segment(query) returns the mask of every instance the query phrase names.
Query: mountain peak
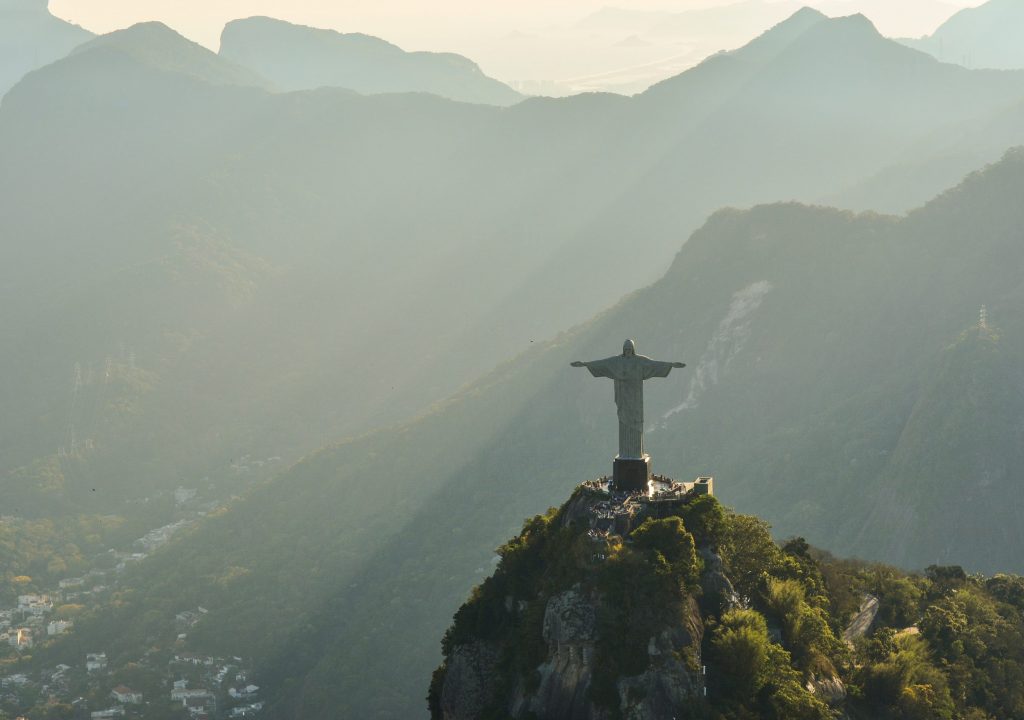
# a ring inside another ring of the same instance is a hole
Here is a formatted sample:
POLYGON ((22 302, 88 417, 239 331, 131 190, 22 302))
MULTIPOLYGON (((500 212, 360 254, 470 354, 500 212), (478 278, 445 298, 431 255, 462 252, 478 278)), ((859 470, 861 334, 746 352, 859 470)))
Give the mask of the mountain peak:
POLYGON ((758 44, 769 44, 776 45, 790 42, 808 29, 818 24, 830 20, 827 16, 813 8, 805 6, 784 20, 766 31, 747 46, 758 44))
POLYGON ((826 15, 813 7, 807 6, 803 6, 786 20, 782 22, 783 24, 796 21, 803 21, 811 19, 822 20, 827 19, 826 15))
POLYGON ((176 45, 180 47, 193 46, 197 48, 202 47, 189 40, 167 25, 159 21, 144 21, 100 36, 76 49, 75 53, 86 52, 97 47, 108 47, 128 51, 137 51, 148 45, 150 51, 166 50, 176 45))
POLYGON ((839 53, 867 53, 881 43, 897 46, 881 36, 871 21, 862 14, 831 18, 812 8, 804 7, 745 46, 729 54, 751 64, 766 65, 789 51, 795 50, 803 55, 814 56, 802 59, 813 64, 819 59, 839 53))
POLYGON ((832 24, 859 32, 863 32, 873 36, 882 37, 873 22, 862 13, 858 13, 830 19, 832 24))
POLYGON ((509 106, 523 98, 509 87, 485 75, 474 62, 459 55, 427 52, 408 52, 393 44, 373 36, 298 25, 270 17, 257 16, 228 22, 221 36, 220 56, 252 69, 284 91, 310 90, 322 87, 343 88, 366 94, 412 92, 425 92, 460 101, 509 106))
POLYGON ((824 62, 834 65, 837 71, 847 74, 855 74, 864 68, 865 64, 895 69, 909 67, 917 67, 921 61, 929 59, 882 35, 871 21, 861 13, 835 18, 828 18, 809 24, 804 31, 776 55, 780 59, 786 56, 785 65, 792 72, 812 71, 824 62), (851 65, 850 61, 855 58, 857 63, 851 65))
POLYGON ((164 71, 187 75, 217 85, 265 86, 267 82, 251 71, 233 64, 200 45, 186 38, 170 27, 160 21, 146 21, 100 36, 78 47, 72 52, 72 56, 99 50, 111 50, 122 53, 139 62, 164 71))
POLYGON ((320 28, 291 22, 274 17, 258 15, 229 21, 225 26, 221 34, 221 54, 233 54, 240 45, 257 41, 263 44, 265 52, 271 50, 273 45, 287 42, 324 47, 341 44, 355 45, 364 49, 396 55, 404 55, 405 51, 396 45, 376 36, 358 32, 344 32, 329 28, 320 28))
MULTIPOLYGON (((955 653, 956 644, 939 636, 930 620, 949 594, 967 585, 982 606, 996 607, 1004 580, 969 579, 960 567, 930 567, 925 577, 909 577, 900 571, 850 560, 839 560, 817 551, 799 536, 777 546, 762 520, 726 511, 713 497, 692 495, 677 501, 651 500, 656 509, 601 492, 598 482, 582 484, 563 507, 527 521, 522 533, 499 549, 500 563, 457 612, 442 642, 444 661, 434 672, 427 696, 433 720, 469 720, 482 717, 597 720, 615 716, 649 720, 673 717, 773 717, 824 720, 895 706, 900 693, 883 693, 859 680, 851 667, 867 674, 910 657, 935 657, 934 684, 949 697, 941 658, 955 653), (880 654, 851 643, 871 631, 883 638, 905 637, 880 654), (912 582, 925 589, 910 600, 895 600, 912 582), (927 618, 910 634, 907 629, 917 618, 927 618)), ((1006 621, 992 610, 993 624, 1006 621)), ((963 635, 976 630, 965 621, 963 635)))
POLYGON ((495 716, 592 719, 619 715, 637 718, 674 717, 680 707, 697 704, 705 696, 700 644, 707 629, 696 599, 702 586, 708 605, 730 603, 736 594, 706 529, 726 523, 722 509, 712 497, 691 495, 666 503, 639 495, 626 499, 610 492, 601 480, 582 484, 563 507, 528 521, 521 535, 497 551, 503 557, 495 572, 459 611, 444 641, 445 663, 435 672, 429 695, 432 718, 458 720, 487 716, 492 708, 495 716), (499 658, 515 657, 505 678, 499 658), (663 563, 651 562, 658 552, 663 563))
POLYGON ((891 42, 884 38, 870 19, 862 14, 859 13, 832 18, 821 16, 815 21, 807 22, 802 36, 812 37, 816 35, 827 36, 834 40, 841 40, 845 42, 876 42, 880 40, 891 42))
POLYGON ((786 19, 774 26, 746 45, 727 54, 756 63, 762 63, 768 61, 782 52, 810 29, 820 24, 829 22, 829 18, 817 10, 805 6, 786 19))
POLYGON ((0 97, 31 71, 49 64, 63 57, 75 47, 93 37, 92 33, 49 14, 47 0, 0 0, 0 97))
POLYGON ((789 37, 798 34, 819 23, 830 20, 830 18, 821 12, 809 6, 805 6, 767 30, 759 38, 778 36, 783 35, 789 37))

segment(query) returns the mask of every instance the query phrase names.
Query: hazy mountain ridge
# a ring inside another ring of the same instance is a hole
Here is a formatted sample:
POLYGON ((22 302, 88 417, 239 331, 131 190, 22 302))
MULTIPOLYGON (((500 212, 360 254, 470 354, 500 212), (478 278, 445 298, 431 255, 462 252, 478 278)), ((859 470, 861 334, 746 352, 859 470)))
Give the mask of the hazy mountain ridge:
POLYGON ((86 53, 102 49, 123 53, 140 63, 158 70, 194 78, 213 85, 233 85, 263 87, 267 85, 267 81, 256 73, 221 57, 196 43, 189 41, 163 23, 157 22, 145 22, 98 37, 75 48, 72 54, 86 53))
POLYGON ((72 657, 106 646, 115 664, 133 661, 154 637, 173 639, 173 613, 202 604, 211 611, 188 637, 188 648, 253 657, 276 717, 332 717, 341 712, 404 718, 421 711, 425 676, 438 660, 434 639, 469 586, 489 573, 492 548, 583 476, 607 472, 616 434, 609 387, 568 369, 569 360, 608 356, 627 335, 638 335, 641 352, 690 362, 690 372, 649 388, 650 440, 657 469, 683 478, 714 472, 723 498, 827 547, 921 566, 936 559, 982 569, 1017 568, 1014 489, 1019 427, 1022 347, 1019 235, 1024 168, 1020 151, 905 218, 784 204, 718 212, 687 242, 688 231, 718 207, 797 197, 881 197, 898 210, 1018 137, 1022 74, 955 68, 884 40, 863 17, 828 20, 806 10, 740 51, 722 55, 636 99, 598 95, 489 108, 419 93, 366 96, 333 88, 274 94, 259 79, 156 24, 108 36, 24 79, 0 105, 0 210, 10 241, 0 244, 0 325, 10 356, 1 380, 3 504, 26 516, 111 511, 184 483, 216 487, 223 498, 255 484, 247 498, 138 568, 118 604, 53 651, 72 657), (343 436, 359 438, 309 457, 273 483, 241 478, 232 460, 253 451, 294 460, 343 436), (660 274, 678 251, 666 275, 593 319, 453 392, 516 351, 583 320, 660 274), (997 362, 972 325, 982 303, 999 329, 997 362), (443 397, 425 417, 372 435, 367 431, 423 411, 443 397), (912 189, 874 179, 903 170, 916 180, 912 189), (924 524, 948 531, 942 536, 914 534, 924 524), (965 331, 979 342, 948 350, 965 331), (1000 432, 974 432, 986 421, 1000 423, 1000 432), (983 400, 999 409, 992 418, 977 410, 983 400))
POLYGON ((899 42, 933 55, 940 60, 975 68, 1014 69, 1024 68, 1024 8, 1013 0, 989 0, 980 6, 962 9, 942 25, 931 35, 916 39, 903 39, 899 42))
POLYGON ((979 161, 996 162, 1003 154, 1007 145, 1013 146, 1024 144, 1024 103, 1014 103, 985 117, 970 118, 934 130, 903 149, 891 165, 867 180, 855 184, 836 194, 823 196, 821 202, 859 210, 873 209, 886 212, 898 212, 909 206, 918 206, 927 202, 937 186, 948 183, 973 171, 979 161))
POLYGON ((93 33, 54 17, 49 13, 47 0, 8 0, 0 5, 0 98, 26 74, 64 56, 75 47, 93 37, 93 33))
MULTIPOLYGON (((912 546, 928 547, 935 564, 958 554, 958 538, 978 533, 973 524, 979 517, 1002 517, 1011 512, 1020 512, 1020 500, 1016 491, 1022 460, 1019 441, 1024 432, 1018 411, 1024 405, 1019 374, 1001 346, 997 329, 973 328, 941 353, 922 388, 887 466, 875 483, 864 491, 880 499, 857 544, 862 547, 872 544, 868 537, 885 533, 885 554, 896 562, 903 562, 912 546), (956 511, 957 500, 973 508, 969 516, 956 511)), ((993 547, 1019 547, 1022 541, 1018 526, 1001 522, 982 534, 993 547)))
POLYGON ((358 33, 347 34, 296 25, 267 17, 253 17, 228 23, 221 37, 220 55, 269 78, 279 90, 289 91, 314 89, 320 87, 340 87, 366 94, 397 92, 426 92, 462 102, 476 102, 495 105, 511 105, 523 99, 521 95, 502 83, 485 76, 477 65, 467 58, 451 53, 407 52, 381 39, 358 33))
MULTIPOLYGON (((932 360, 906 358, 906 347, 930 345, 915 325, 922 317, 887 321, 899 280, 886 279, 886 258, 876 258, 871 270, 849 282, 852 292, 835 293, 846 281, 820 279, 807 285, 820 299, 788 301, 782 312, 795 313, 788 332, 767 331, 762 308, 754 311, 755 337, 698 408, 668 424, 681 440, 677 447, 661 426, 649 437, 657 467, 679 478, 714 472, 725 497, 744 497, 743 506, 779 508, 771 513, 783 533, 807 530, 819 517, 832 546, 875 557, 887 547, 909 562, 931 562, 935 554, 920 544, 891 545, 884 522, 862 530, 851 509, 868 500, 859 480, 885 471, 886 460, 910 415, 917 390, 915 367, 928 366, 932 360), (833 348, 820 358, 813 348, 823 349, 839 327, 847 334, 871 333, 875 342, 854 345, 879 351, 880 357, 833 348), (753 381, 735 388, 736 374, 745 374, 754 357, 761 366, 767 337, 774 353, 782 352, 795 367, 757 370, 753 381), (883 380, 889 362, 909 362, 906 386, 883 380), (773 410, 751 414, 722 405, 721 392, 743 398, 744 405, 773 410), (735 438, 730 448, 711 450, 709 440, 717 435, 735 438), (808 312, 821 316, 822 302, 834 309, 851 306, 815 323, 808 312), (756 477, 742 489, 735 485, 746 471, 756 477), (859 537, 856 546, 843 541, 845 531, 859 537), (872 296, 873 312, 856 306, 872 296), (844 519, 851 530, 830 531, 844 519), (919 561, 911 558, 911 547, 920 548, 919 561), (804 422, 781 420, 803 414, 804 422), (878 275, 865 289, 865 276, 878 275), (807 401, 823 409, 808 412, 807 401), (847 396, 837 403, 834 390, 847 396), (864 421, 850 424, 853 413, 864 421), (837 478, 832 471, 846 465, 837 478)), ((722 215, 688 245, 663 283, 637 294, 579 334, 564 336, 549 353, 522 357, 523 372, 550 372, 548 381, 535 380, 537 407, 517 406, 499 440, 475 456, 471 466, 451 474, 451 483, 352 582, 337 598, 349 620, 314 644, 329 654, 310 672, 299 670, 312 694, 294 711, 305 714, 341 701, 337 696, 324 697, 323 687, 353 677, 369 705, 376 706, 396 690, 383 676, 421 674, 433 651, 425 646, 418 657, 411 647, 399 668, 392 658, 364 667, 390 630, 396 607, 412 623, 442 622, 442 612, 430 609, 452 600, 450 575, 459 571, 479 577, 501 532, 492 515, 473 510, 482 506, 503 509, 502 516, 511 526, 516 516, 529 513, 529 496, 540 493, 533 506, 550 504, 566 480, 560 469, 568 447, 580 444, 575 460, 595 474, 607 472, 606 458, 613 454, 614 417, 605 388, 570 382, 563 367, 572 358, 601 354, 601 341, 644 327, 649 318, 662 318, 644 337, 672 338, 676 335, 667 319, 675 308, 693 306, 668 289, 684 287, 722 310, 683 322, 703 336, 712 338, 733 299, 718 292, 707 262, 720 257, 721 245, 706 242, 737 221, 739 248, 751 249, 742 236, 759 237, 778 221, 785 228, 804 213, 815 239, 831 236, 863 259, 866 241, 878 244, 894 227, 891 219, 862 216, 852 237, 836 231, 851 216, 795 207, 761 209, 751 214, 756 229, 747 231, 740 215, 722 215), (386 611, 358 599, 366 586, 394 599, 386 611), (458 516, 458 534, 437 519, 458 516), (349 645, 357 627, 368 641, 349 645), (567 444, 573 424, 584 434, 567 444), (557 418, 559 404, 573 411, 557 418), (475 549, 470 538, 486 536, 475 549), (594 345, 572 353, 569 347, 594 345)), ((1014 562, 1013 552, 1000 555, 964 514, 958 477, 945 487, 956 488, 940 508, 938 527, 974 527, 972 534, 956 536, 961 560, 967 544, 986 566, 1014 562)), ((764 277, 767 265, 788 262, 768 247, 751 256, 730 254, 728 261, 760 268, 747 278, 764 277)), ((530 386, 529 376, 521 377, 493 401, 497 407, 530 386)), ((662 341, 657 356, 680 357, 688 351, 682 340, 662 341)), ((648 406, 656 417, 669 400, 664 389, 651 387, 648 406)), ((991 529, 996 538, 1015 525, 1008 508, 991 529)), ((828 266, 848 273, 851 256, 829 258, 828 266)), ((403 447, 420 444, 415 435, 401 434, 403 447)), ((774 289, 764 299, 765 308, 779 303, 774 289)), ((1021 169, 1019 158, 996 170, 1021 169)), ((344 702, 360 702, 349 691, 344 702)), ((421 467, 415 477, 431 476, 421 467)))
POLYGON ((908 37, 908 18, 913 18, 917 27, 932 29, 949 18, 958 9, 940 0, 901 0, 898 4, 882 0, 811 0, 804 2, 789 0, 739 0, 726 3, 706 3, 697 7, 660 10, 607 5, 579 21, 558 38, 584 56, 594 54, 593 44, 604 43, 605 58, 621 58, 623 67, 597 75, 578 71, 579 80, 567 81, 568 88, 614 90, 632 95, 696 65, 711 54, 741 46, 766 29, 807 6, 834 18, 859 11, 870 17, 887 37, 908 37), (609 54, 608 45, 615 51, 609 54))
MULTIPOLYGON (((123 627, 126 646, 147 632, 143 609, 158 597, 208 603, 211 619, 190 638, 197 648, 215 651, 228 639, 250 638, 243 650, 260 658, 263 678, 287 678, 272 694, 281 717, 318 716, 325 707, 358 714, 368 707, 396 718, 419 712, 420 681, 437 661, 433 640, 468 587, 488 572, 491 548, 514 531, 520 518, 557 501, 579 476, 606 474, 614 451, 615 417, 608 386, 568 368, 569 360, 609 355, 623 336, 637 336, 641 353, 691 362, 691 369, 647 388, 648 440, 656 470, 682 479, 714 473, 720 498, 767 515, 782 536, 798 531, 828 548, 920 566, 935 561, 935 545, 916 541, 879 515, 870 493, 878 486, 908 489, 888 496, 888 511, 899 514, 919 493, 934 497, 927 522, 946 531, 941 560, 980 569, 1017 569, 1017 555, 1000 541, 1015 524, 1016 503, 997 501, 1013 484, 994 483, 985 503, 964 502, 962 465, 935 466, 922 476, 905 473, 931 445, 908 441, 917 431, 935 360, 968 327, 984 302, 1001 329, 1001 351, 1014 358, 1024 351, 1015 311, 1021 293, 1013 268, 1021 209, 1015 198, 1024 181, 1024 157, 1019 152, 904 219, 790 205, 718 213, 686 244, 666 276, 587 324, 510 362, 419 421, 318 454, 140 570, 136 583, 149 591, 110 620, 123 627), (292 617, 307 629, 260 635, 246 630, 265 616, 266 606, 303 608, 292 617), (229 565, 252 571, 215 593, 189 576, 219 577, 229 565), (719 358, 694 406, 678 410, 689 398, 701 359, 719 358), (989 230, 962 241, 981 213, 989 230), (403 646, 401 658, 379 649, 403 646)), ((992 445, 979 432, 941 434, 950 457, 968 458, 1019 447, 1010 429, 1009 444, 992 445)), ((1021 382, 1017 369, 987 377, 981 392, 998 393, 992 382, 1021 382)), ((1007 395, 1007 413, 1022 412, 1007 395)))
MULTIPOLYGON (((52 332, 40 346, 14 339, 13 347, 44 349, 46 362, 28 361, 38 392, 28 393, 20 371, 9 372, 6 406, 22 408, 9 435, 8 468, 32 463, 37 446, 14 438, 48 437, 54 452, 65 430, 56 420, 75 362, 99 363, 121 342, 136 346, 141 365, 164 379, 140 414, 139 430, 158 443, 161 423, 205 407, 194 427, 231 429, 233 408, 244 407, 264 431, 202 432, 204 438, 222 438, 209 454, 188 452, 186 473, 199 475, 269 441, 292 449, 293 458, 336 436, 361 432, 442 398, 531 339, 549 336, 656 277, 694 224, 723 203, 747 204, 789 196, 837 195, 886 164, 931 117, 970 123, 969 114, 993 111, 1018 98, 1019 74, 974 72, 943 65, 881 38, 864 19, 829 20, 806 10, 740 51, 716 58, 636 99, 602 96, 527 101, 507 110, 461 104, 423 95, 360 96, 331 89, 278 95, 231 83, 251 81, 235 67, 158 25, 142 25, 105 38, 29 77, 8 95, 0 112, 1 183, 12 242, 5 245, 2 289, 11 337, 34 337, 34 328, 93 322, 80 312, 91 303, 72 289, 96 292, 113 271, 141 267, 174 253, 173 238, 184 229, 280 272, 253 284, 216 327, 184 308, 170 324, 171 333, 193 338, 175 376, 163 370, 165 346, 129 333, 131 305, 159 304, 158 284, 112 310, 102 339, 91 348, 52 332), (822 68, 841 68, 858 56, 869 69, 845 97, 819 93, 822 68), (625 238, 639 238, 631 264, 617 261, 625 238), (332 329, 306 321, 327 307, 336 314, 332 329), (290 342, 306 348, 303 353, 267 352, 290 342), (251 378, 267 393, 249 393, 238 378, 251 378), (369 293, 377 310, 351 312, 369 293), (834 139, 844 132, 858 152, 848 153, 834 139), (905 121, 884 123, 898 103, 905 121), (910 77, 923 84, 917 94, 905 93, 910 77), (168 389, 172 387, 196 387, 198 397, 168 389), (21 299, 46 299, 38 308, 21 299)), ((167 478, 180 475, 173 444, 154 451, 167 478)), ((104 449, 134 459, 144 444, 111 438, 104 449)), ((1020 129, 1009 117, 993 126, 1010 137, 1020 129)), ((997 133, 978 152, 991 153, 1000 143, 997 133)), ((957 162, 976 156, 967 146, 957 162)))
MULTIPOLYGON (((176 206, 177 191, 195 177, 188 163, 209 150, 261 96, 256 89, 208 84, 197 75, 170 71, 146 59, 151 48, 159 61, 166 46, 148 47, 147 39, 177 37, 164 28, 152 26, 126 32, 34 73, 9 93, 0 112, 0 151, 6 171, 0 181, 8 200, 4 209, 12 242, 4 243, 4 325, 12 340, 12 365, 36 368, 17 380, 8 376, 3 389, 9 407, 20 406, 22 411, 6 418, 15 425, 5 436, 5 467, 29 462, 39 443, 51 443, 47 455, 66 442, 66 418, 75 365, 99 369, 126 344, 136 352, 139 366, 161 377, 180 357, 181 350, 226 309, 252 292, 246 285, 259 274, 240 279, 256 267, 230 239, 198 217, 184 218, 176 206), (239 283, 219 297, 206 291, 224 281, 225 288, 239 283), (194 113, 197 93, 206 112, 194 113), (98 167, 107 167, 101 182, 95 182, 98 167), (68 125, 69 113, 78 121, 68 125)), ((216 56, 181 40, 185 58, 214 59, 213 78, 219 79, 216 56)), ((116 497, 123 488, 106 484, 107 498, 116 497)), ((80 436, 81 440, 95 439, 102 450, 106 439, 80 436)))

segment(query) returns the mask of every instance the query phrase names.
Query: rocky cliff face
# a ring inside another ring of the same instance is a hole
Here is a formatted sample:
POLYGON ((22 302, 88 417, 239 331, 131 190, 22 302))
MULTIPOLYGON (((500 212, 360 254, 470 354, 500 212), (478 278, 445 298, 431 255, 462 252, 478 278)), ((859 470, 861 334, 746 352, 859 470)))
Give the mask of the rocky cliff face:
MULTIPOLYGON (((489 608, 480 607, 490 626, 460 638, 462 626, 471 622, 467 612, 448 635, 448 660, 435 676, 431 697, 433 717, 448 720, 467 720, 491 716, 567 720, 649 720, 678 716, 681 709, 697 703, 704 691, 700 655, 705 626, 693 590, 700 583, 725 596, 735 594, 712 547, 702 548, 700 563, 690 540, 693 570, 703 565, 685 589, 688 560, 678 567, 678 593, 668 593, 664 604, 642 622, 625 628, 619 620, 624 587, 614 585, 607 575, 621 569, 624 537, 667 514, 686 497, 683 486, 666 483, 661 503, 641 496, 613 496, 601 482, 584 485, 556 516, 551 517, 548 540, 532 562, 557 549, 570 556, 554 557, 554 564, 528 562, 535 573, 521 589, 504 582, 503 566, 495 576, 507 594, 489 608)), ((644 568, 637 566, 623 580, 645 585, 644 568)), ((479 606, 498 600, 486 584, 476 599, 479 606)), ((504 557, 518 566, 518 552, 504 557)))
MULTIPOLYGON (((688 627, 666 627, 647 641, 648 666, 641 674, 617 679, 613 688, 618 700, 618 708, 600 707, 592 699, 598 636, 597 620, 600 598, 577 587, 547 599, 543 624, 543 639, 547 649, 544 662, 536 667, 536 683, 519 682, 507 702, 508 715, 514 718, 545 718, 569 720, 610 720, 617 717, 632 720, 649 720, 670 717, 681 707, 701 696, 703 687, 701 675, 697 667, 682 660, 688 656, 699 660, 703 626, 695 602, 691 601, 688 627)), ((449 720, 468 720, 484 717, 495 704, 495 693, 500 690, 501 655, 496 644, 472 642, 456 647, 448 662, 441 692, 439 717, 449 720)))
MULTIPOLYGON (((591 687, 595 674, 598 606, 600 597, 588 595, 576 588, 548 599, 544 622, 544 639, 548 650, 546 662, 537 668, 541 683, 530 693, 520 686, 512 703, 511 712, 512 717, 566 718, 573 720, 604 720, 616 716, 613 709, 597 707, 591 700, 591 687)), ((618 679, 615 684, 619 716, 636 720, 671 717, 674 709, 699 696, 702 689, 699 674, 680 659, 689 655, 698 659, 703 627, 695 604, 692 604, 689 627, 666 627, 659 633, 650 637, 647 644, 648 666, 642 674, 618 679)))
POLYGON ((930 567, 924 576, 904 574, 887 566, 833 558, 796 537, 778 545, 761 519, 728 511, 696 486, 658 479, 644 495, 611 493, 606 481, 584 482, 561 508, 527 521, 522 533, 500 549, 501 563, 460 609, 443 642, 445 661, 435 672, 428 697, 433 720, 821 720, 881 718, 1024 717, 1015 678, 1024 664, 1024 652, 1014 640, 1023 634, 1024 578, 1002 575, 990 579, 968 575, 959 567, 930 567), (968 689, 980 683, 1002 688, 984 696, 971 696, 968 689), (979 639, 1002 635, 1011 639, 993 648, 979 639))
POLYGON ((494 647, 488 643, 472 642, 455 648, 448 660, 447 674, 441 697, 442 717, 446 719, 479 717, 484 708, 490 703, 495 690, 498 670, 498 656, 494 647))
POLYGON ((521 686, 513 702, 513 714, 518 717, 528 712, 552 717, 581 718, 591 717, 588 711, 588 691, 593 678, 597 617, 596 597, 584 592, 578 586, 550 598, 546 605, 543 626, 543 638, 547 648, 547 660, 537 669, 540 679, 539 687, 528 695, 521 686))

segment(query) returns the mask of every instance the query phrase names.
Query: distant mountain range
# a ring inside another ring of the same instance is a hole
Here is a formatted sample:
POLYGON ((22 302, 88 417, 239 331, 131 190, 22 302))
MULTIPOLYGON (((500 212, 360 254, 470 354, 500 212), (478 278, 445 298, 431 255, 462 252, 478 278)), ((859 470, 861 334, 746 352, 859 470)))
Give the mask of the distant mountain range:
MULTIPOLYGON (((381 39, 358 33, 347 34, 296 25, 263 16, 230 22, 223 31, 220 54, 227 61, 218 64, 211 59, 211 53, 196 44, 189 52, 161 23, 144 23, 131 29, 113 32, 81 49, 86 50, 104 46, 139 56, 163 69, 200 77, 212 83, 264 86, 277 92, 337 87, 365 94, 408 92, 428 93, 458 101, 506 106, 520 101, 524 97, 504 84, 483 74, 477 65, 465 57, 451 53, 407 52, 381 39)), ((50 15, 45 0, 3 0, 0 4, 0 97, 29 72, 59 59, 95 36, 90 32, 50 15)))
POLYGON ((141 566, 123 606, 80 629, 61 653, 108 646, 112 657, 129 657, 167 629, 167 611, 203 605, 211 613, 187 638, 191 646, 255 657, 277 717, 417 716, 440 632, 470 586, 490 573, 491 549, 586 474, 606 473, 616 437, 609 387, 570 372, 567 362, 609 355, 635 334, 643 352, 689 361, 689 371, 649 390, 655 468, 681 478, 713 472, 726 501, 827 547, 916 566, 936 561, 1017 570, 1021 543, 1016 497, 1021 340, 1020 237, 1024 167, 1019 152, 904 218, 787 204, 717 211, 797 198, 907 209, 1020 142, 1024 73, 957 68, 884 38, 861 16, 831 20, 805 9, 738 51, 720 54, 635 98, 601 95, 526 101, 504 108, 411 93, 366 96, 338 88, 273 93, 254 72, 151 23, 106 36, 24 78, 0 104, 0 325, 7 354, 0 382, 0 507, 24 516, 130 512, 130 505, 187 482, 237 492, 237 457, 308 458, 141 566), (985 303, 992 327, 975 325, 985 303))
POLYGON ((1016 69, 1024 67, 1024 6, 1016 0, 989 0, 984 4, 974 8, 965 8, 953 16, 931 35, 918 39, 900 40, 906 45, 927 52, 940 60, 975 68, 1016 69))
POLYGON ((686 10, 655 10, 608 5, 552 36, 542 34, 523 46, 559 57, 559 66, 580 67, 585 60, 603 67, 601 72, 579 70, 563 79, 566 87, 574 91, 605 90, 630 94, 642 92, 653 84, 696 65, 711 54, 741 46, 761 33, 764 28, 779 23, 806 5, 833 18, 860 12, 871 18, 886 37, 910 35, 914 28, 934 28, 955 12, 955 7, 939 0, 767 0, 736 0, 723 3, 703 3, 686 10), (560 58, 560 51, 570 57, 560 58))
POLYGON ((123 56, 130 62, 154 71, 181 76, 216 86, 229 85, 270 88, 266 79, 258 73, 217 55, 196 43, 187 40, 160 22, 145 22, 98 37, 75 48, 73 55, 97 56, 103 53, 117 54, 123 56))
MULTIPOLYGON (((221 652, 229 645, 263 660, 263 681, 274 686, 277 717, 320 717, 376 711, 384 717, 409 717, 421 712, 421 688, 437 660, 435 640, 467 589, 490 571, 490 549, 512 534, 523 516, 559 501, 580 474, 608 474, 617 436, 610 386, 569 368, 569 361, 613 355, 624 337, 635 336, 641 353, 689 361, 688 370, 647 387, 648 444, 657 471, 682 479, 713 473, 718 496, 742 509, 759 509, 783 537, 798 533, 830 549, 914 567, 961 563, 973 570, 1021 571, 1020 496, 1024 344, 1019 267, 1024 155, 1019 151, 904 219, 787 204, 718 213, 685 245, 665 277, 579 328, 534 348, 467 388, 425 418, 317 454, 145 566, 134 582, 143 595, 184 607, 201 601, 211 615, 189 638, 199 650, 221 652), (201 578, 222 577, 232 566, 241 579, 215 590, 201 578), (988 305, 987 325, 977 323, 982 303, 988 305), (274 623, 273 636, 253 630, 274 623), (288 621, 276 608, 290 608, 288 621)), ((102 621, 125 628, 118 649, 153 631, 142 617, 114 614, 102 621)))
POLYGON ((0 5, 0 97, 27 73, 64 56, 73 48, 92 37, 92 33, 57 18, 49 13, 47 0, 1 0, 0 5))
POLYGON ((456 103, 423 94, 364 96, 332 88, 284 94, 268 92, 255 72, 197 46, 157 23, 142 25, 92 41, 70 56, 31 75, 9 93, 0 109, 0 186, 10 242, 2 246, 1 309, 14 352, 0 388, 6 408, 0 466, 30 479, 9 487, 21 512, 144 495, 184 478, 225 474, 232 458, 274 447, 274 455, 296 458, 325 443, 421 411, 524 346, 583 320, 658 276, 691 230, 718 207, 793 198, 905 209, 1020 141, 1021 126, 1005 108, 1024 98, 1024 73, 973 71, 944 64, 881 37, 863 17, 832 20, 807 9, 739 51, 720 55, 634 99, 599 94, 560 100, 533 99, 505 109, 456 103), (31 481, 71 445, 87 448, 41 496, 31 481), (135 368, 114 387, 100 380, 134 349, 135 368), (92 400, 75 400, 77 363, 92 400), (968 128, 985 142, 963 143, 968 128))
POLYGON ((523 99, 521 95, 502 83, 484 75, 476 64, 464 57, 449 53, 407 52, 381 39, 358 33, 347 34, 297 25, 266 17, 254 17, 227 23, 221 38, 220 55, 269 79, 277 89, 286 91, 315 89, 321 87, 341 87, 365 94, 404 92, 424 92, 459 101, 497 105, 511 105, 523 99))

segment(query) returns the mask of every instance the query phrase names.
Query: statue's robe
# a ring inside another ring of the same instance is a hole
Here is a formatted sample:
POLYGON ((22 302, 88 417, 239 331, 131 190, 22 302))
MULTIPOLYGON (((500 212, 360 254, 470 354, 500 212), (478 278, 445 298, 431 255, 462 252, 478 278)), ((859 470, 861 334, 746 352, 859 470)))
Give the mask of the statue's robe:
POLYGON ((618 409, 619 429, 619 458, 641 459, 645 456, 643 438, 644 423, 643 384, 645 380, 657 377, 666 378, 673 368, 673 363, 653 360, 641 355, 620 355, 584 364, 593 376, 614 379, 615 401, 618 409))

